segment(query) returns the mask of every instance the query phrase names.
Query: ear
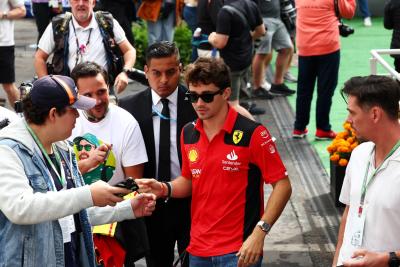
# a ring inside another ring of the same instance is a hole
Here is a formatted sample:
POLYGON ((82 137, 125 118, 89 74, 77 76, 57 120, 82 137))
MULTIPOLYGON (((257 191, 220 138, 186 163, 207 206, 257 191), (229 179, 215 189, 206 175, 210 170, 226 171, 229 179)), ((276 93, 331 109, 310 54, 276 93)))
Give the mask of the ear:
POLYGON ((54 122, 56 118, 57 114, 56 112, 56 108, 54 107, 52 108, 51 108, 48 114, 48 118, 50 122, 54 122))
POLYGON ((231 87, 227 87, 227 89, 226 87, 223 93, 223 98, 227 101, 228 101, 231 94, 231 87))
POLYGON ((148 79, 147 74, 149 70, 148 66, 146 65, 144 65, 144 70, 146 78, 147 79, 148 79))
POLYGON ((375 123, 381 120, 383 114, 383 110, 379 107, 377 106, 375 106, 371 108, 370 112, 372 121, 375 123))

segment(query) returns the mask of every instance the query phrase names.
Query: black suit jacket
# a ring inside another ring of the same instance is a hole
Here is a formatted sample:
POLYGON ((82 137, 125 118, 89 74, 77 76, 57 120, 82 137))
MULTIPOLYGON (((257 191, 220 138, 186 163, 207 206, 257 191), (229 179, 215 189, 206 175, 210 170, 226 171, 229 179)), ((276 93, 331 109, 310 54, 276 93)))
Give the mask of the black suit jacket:
MULTIPOLYGON (((132 114, 138 122, 140 126, 145 143, 148 158, 148 162, 145 164, 143 176, 149 178, 155 178, 156 165, 154 135, 153 125, 152 98, 151 89, 148 88, 136 94, 119 99, 119 106, 123 108, 132 114)), ((185 95, 187 88, 179 84, 178 88, 177 123, 177 134, 176 132, 177 147, 180 164, 182 165, 180 143, 180 136, 183 126, 189 122, 194 121, 197 117, 192 105, 185 95)))

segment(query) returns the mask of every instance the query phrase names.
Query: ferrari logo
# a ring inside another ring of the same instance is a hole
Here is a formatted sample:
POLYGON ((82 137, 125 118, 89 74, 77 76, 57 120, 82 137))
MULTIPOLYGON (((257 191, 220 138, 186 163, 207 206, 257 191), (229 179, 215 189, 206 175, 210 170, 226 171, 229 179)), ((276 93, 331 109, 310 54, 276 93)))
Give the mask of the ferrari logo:
POLYGON ((235 130, 233 134, 233 140, 234 144, 238 144, 241 140, 243 136, 243 131, 237 130, 235 130))
POLYGON ((191 163, 192 161, 192 163, 197 161, 198 159, 198 154, 197 150, 192 148, 189 152, 188 154, 188 158, 191 163))

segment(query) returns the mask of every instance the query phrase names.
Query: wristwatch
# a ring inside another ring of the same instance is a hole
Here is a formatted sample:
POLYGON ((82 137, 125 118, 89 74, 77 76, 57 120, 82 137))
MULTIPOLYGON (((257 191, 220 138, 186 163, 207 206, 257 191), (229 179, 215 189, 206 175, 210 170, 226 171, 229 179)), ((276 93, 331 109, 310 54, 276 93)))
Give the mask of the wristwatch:
POLYGON ((389 261, 388 263, 389 267, 399 267, 400 265, 400 259, 396 254, 395 252, 389 252, 389 261))
POLYGON ((2 12, 1 20, 2 19, 7 19, 8 17, 8 13, 9 12, 6 11, 2 12))
POLYGON ((271 227, 271 225, 264 221, 260 220, 257 224, 258 227, 260 227, 260 229, 266 233, 268 233, 270 231, 271 227))
POLYGON ((131 69, 127 67, 123 67, 122 72, 123 72, 128 75, 131 70, 131 69))

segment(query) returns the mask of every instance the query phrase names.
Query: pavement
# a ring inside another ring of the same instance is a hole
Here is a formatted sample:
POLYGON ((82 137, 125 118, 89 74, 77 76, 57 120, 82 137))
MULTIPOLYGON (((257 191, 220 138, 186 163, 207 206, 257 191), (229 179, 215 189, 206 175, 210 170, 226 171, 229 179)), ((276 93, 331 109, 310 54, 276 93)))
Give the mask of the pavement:
MULTIPOLYGON (((277 97, 272 100, 257 100, 256 103, 267 110, 266 114, 256 117, 258 121, 264 124, 276 138, 278 149, 287 168, 292 185, 293 191, 292 196, 283 213, 266 238, 264 248, 263 266, 302 267, 318 267, 331 266, 337 235, 340 218, 342 211, 334 206, 334 202, 330 194, 329 177, 315 151, 306 139, 296 140, 291 138, 291 131, 294 119, 293 112, 285 97, 277 97)), ((33 60, 37 35, 34 21, 30 19, 25 19, 16 22, 15 30, 16 46, 16 75, 17 85, 24 81, 30 80, 34 75, 33 60)), ((119 97, 137 92, 144 87, 135 83, 131 83, 125 91, 119 97)), ((271 186, 265 186, 265 194, 266 200, 271 192, 271 186)), ((136 266, 144 267, 145 263, 142 259, 136 266)), ((0 98, 5 98, 4 90, 0 90, 0 98)))

